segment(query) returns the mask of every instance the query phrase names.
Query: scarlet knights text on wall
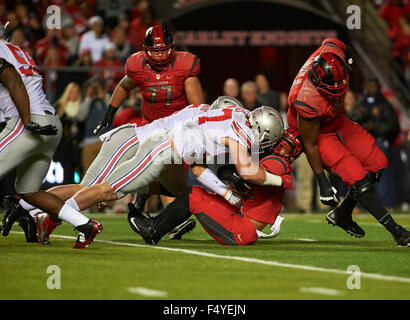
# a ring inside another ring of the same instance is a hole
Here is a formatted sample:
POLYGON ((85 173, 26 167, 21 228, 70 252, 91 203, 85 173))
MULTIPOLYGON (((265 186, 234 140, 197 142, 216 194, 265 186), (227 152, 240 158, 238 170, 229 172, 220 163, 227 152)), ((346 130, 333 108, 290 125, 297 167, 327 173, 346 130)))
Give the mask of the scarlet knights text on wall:
POLYGON ((324 38, 337 38, 339 33, 335 30, 293 30, 289 31, 283 30, 255 30, 251 31, 241 30, 224 30, 226 31, 208 30, 178 30, 175 34, 176 44, 188 46, 218 46, 229 47, 236 46, 240 47, 249 46, 313 46, 320 45, 324 38))

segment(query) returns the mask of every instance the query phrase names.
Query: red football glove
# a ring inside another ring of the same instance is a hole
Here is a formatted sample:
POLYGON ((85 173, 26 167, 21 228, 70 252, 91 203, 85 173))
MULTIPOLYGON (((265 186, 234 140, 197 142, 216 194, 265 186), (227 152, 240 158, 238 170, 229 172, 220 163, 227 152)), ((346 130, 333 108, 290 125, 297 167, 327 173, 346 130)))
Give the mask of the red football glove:
POLYGON ((287 189, 292 185, 293 179, 291 175, 286 174, 281 176, 282 180, 282 187, 285 189, 287 189))

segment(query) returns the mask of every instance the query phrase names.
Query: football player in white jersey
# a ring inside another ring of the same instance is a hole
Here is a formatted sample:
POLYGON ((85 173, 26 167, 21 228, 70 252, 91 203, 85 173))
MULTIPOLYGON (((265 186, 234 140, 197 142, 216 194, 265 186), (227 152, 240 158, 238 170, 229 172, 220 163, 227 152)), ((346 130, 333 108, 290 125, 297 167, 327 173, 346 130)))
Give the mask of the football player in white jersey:
MULTIPOLYGON (((136 124, 127 124, 114 129, 99 137, 103 141, 103 145, 98 155, 79 184, 62 185, 52 188, 46 191, 56 195, 65 201, 84 188, 105 181, 108 176, 120 165, 134 156, 136 153, 140 144, 153 132, 163 129, 168 130, 180 123, 184 123, 188 119, 200 114, 204 114, 212 108, 217 107, 216 105, 212 106, 205 104, 199 104, 195 105, 190 105, 168 117, 158 119, 147 125, 138 128, 136 124)), ((20 200, 21 210, 28 210, 37 225, 36 229, 30 228, 30 217, 20 224, 26 231, 26 240, 37 238, 41 244, 48 244, 50 235, 60 223, 62 222, 23 200, 20 200), (25 222, 26 226, 21 224, 25 222)), ((174 166, 162 174, 168 178, 180 182, 184 181, 185 172, 181 166, 174 166)), ((152 185, 151 192, 161 193, 157 185, 152 185)), ((182 189, 186 186, 182 185, 178 188, 182 189)))
MULTIPOLYGON (((50 213, 74 225, 78 231, 78 236, 74 248, 85 248, 102 229, 102 225, 98 222, 88 218, 64 203, 60 198, 52 194, 40 190, 41 185, 48 171, 54 152, 60 141, 62 133, 62 128, 60 120, 56 114, 54 109, 47 99, 42 89, 42 78, 34 61, 29 54, 20 48, 4 40, 0 40, 0 107, 7 125, 0 135, 0 179, 12 170, 16 169, 15 190, 25 201, 50 213)), ((9 197, 7 204, 9 208, 4 215, 2 222, 2 235, 7 237, 13 224, 19 217, 19 211, 14 209, 17 204, 9 202, 14 198, 9 197)), ((4 26, 0 24, 0 39, 4 39, 6 32, 4 26)))
MULTIPOLYGON (((194 117, 182 124, 177 125, 169 131, 163 130, 155 131, 140 145, 136 154, 129 160, 120 165, 109 175, 105 181, 83 189, 67 201, 82 210, 100 202, 121 199, 125 194, 146 189, 149 184, 157 178, 166 189, 177 196, 183 191, 176 181, 160 178, 167 166, 185 162, 189 164, 202 164, 207 153, 213 156, 220 154, 229 154, 241 177, 246 181, 255 185, 282 186, 288 182, 281 177, 271 174, 263 170, 251 157, 249 151, 255 143, 263 149, 270 147, 280 138, 283 132, 283 123, 279 114, 271 107, 264 106, 249 113, 249 121, 243 109, 233 107, 210 111, 203 115, 194 117), (258 133, 257 139, 254 138, 254 131, 258 133)), ((238 202, 232 192, 216 177, 204 179, 207 187, 221 195, 232 204, 238 202), (218 183, 218 187, 213 186, 218 183)), ((206 167, 201 172, 206 171, 206 167)))

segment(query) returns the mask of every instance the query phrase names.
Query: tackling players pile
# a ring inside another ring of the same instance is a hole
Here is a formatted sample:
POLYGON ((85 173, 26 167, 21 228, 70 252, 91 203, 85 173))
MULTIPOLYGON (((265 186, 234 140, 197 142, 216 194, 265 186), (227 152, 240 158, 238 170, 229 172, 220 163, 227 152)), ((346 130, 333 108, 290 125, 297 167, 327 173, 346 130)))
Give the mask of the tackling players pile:
POLYGON ((343 98, 347 88, 352 61, 347 46, 337 39, 327 39, 308 59, 296 77, 289 95, 288 122, 291 128, 284 130, 282 118, 272 107, 266 106, 251 111, 245 110, 239 102, 229 97, 220 97, 210 105, 203 104, 202 90, 198 78, 200 67, 199 58, 187 52, 175 51, 172 36, 165 27, 157 26, 147 30, 143 51, 135 53, 127 60, 124 77, 115 89, 105 116, 93 133, 97 134, 111 126, 115 114, 133 88, 140 87, 143 96, 142 111, 146 125, 127 124, 109 131, 100 136, 104 146, 79 185, 65 185, 45 191, 39 190, 61 135, 61 125, 40 87, 41 77, 33 60, 25 51, 6 42, 0 43, 0 87, 6 98, 0 108, 7 121, 7 126, 0 135, 0 159, 2 166, 0 177, 17 167, 16 189, 22 199, 9 198, 10 206, 2 222, 2 234, 6 236, 17 219, 25 232, 27 241, 47 244, 51 233, 64 220, 74 225, 79 233, 74 248, 85 248, 102 230, 102 224, 82 215, 80 211, 102 202, 116 200, 135 192, 140 196, 135 206, 129 203, 128 223, 149 244, 157 244, 164 235, 185 222, 193 214, 207 232, 221 244, 234 245, 246 245, 254 243, 260 237, 275 237, 279 232, 282 219, 279 215, 285 191, 292 183, 291 164, 304 150, 319 183, 321 201, 333 208, 326 217, 327 221, 358 237, 364 237, 364 231, 352 220, 351 212, 358 201, 392 234, 398 246, 410 246, 410 232, 397 224, 382 205, 373 187, 387 164, 387 159, 375 144, 374 139, 362 128, 343 115, 343 98), (148 194, 170 195, 169 204, 154 218, 143 216, 142 209, 148 194), (325 166, 339 175, 350 188, 347 197, 338 208, 339 197, 324 173, 325 166), (187 189, 186 177, 188 165, 204 187, 196 186, 187 189), (267 235, 262 231, 267 225, 271 225, 271 233, 267 235))

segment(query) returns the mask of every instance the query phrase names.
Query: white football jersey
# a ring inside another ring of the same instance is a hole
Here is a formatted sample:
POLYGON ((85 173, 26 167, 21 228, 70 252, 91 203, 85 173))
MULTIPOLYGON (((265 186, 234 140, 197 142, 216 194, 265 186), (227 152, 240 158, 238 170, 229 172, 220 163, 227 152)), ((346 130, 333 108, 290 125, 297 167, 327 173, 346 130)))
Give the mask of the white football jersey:
POLYGON ((180 124, 182 124, 194 118, 195 116, 206 113, 210 110, 211 106, 206 104, 198 104, 194 105, 190 105, 181 110, 178 111, 171 115, 170 116, 158 119, 146 125, 140 127, 136 127, 136 132, 139 138, 140 142, 144 141, 147 137, 151 135, 154 131, 161 130, 171 131, 172 128, 180 124))
MULTIPOLYGON (((30 113, 33 114, 44 115, 46 110, 52 113, 56 113, 54 108, 47 99, 42 87, 43 80, 32 57, 26 52, 17 46, 5 41, 0 41, 0 58, 2 58, 14 66, 17 71, 21 76, 29 97, 30 103, 30 113)), ((10 96, 8 89, 4 85, 0 83, 0 100, 1 102, 0 107, 6 119, 9 119, 18 116, 18 111, 10 96)))
POLYGON ((182 124, 173 127, 171 131, 171 135, 178 154, 187 162, 191 164, 193 162, 201 163, 205 157, 219 157, 229 153, 229 148, 222 142, 222 138, 230 138, 236 141, 249 150, 251 150, 254 140, 254 136, 249 124, 248 120, 242 108, 227 107, 221 109, 211 110, 205 114, 198 115, 182 124))
POLYGON ((198 104, 194 105, 190 105, 181 110, 176 112, 170 116, 158 119, 150 123, 143 126, 138 126, 134 123, 130 124, 126 124, 119 127, 111 130, 107 132, 99 137, 102 142, 109 140, 112 135, 113 134, 118 131, 125 127, 134 127, 136 135, 138 136, 138 142, 141 143, 145 141, 152 133, 159 130, 163 130, 170 131, 174 127, 178 125, 182 124, 190 120, 195 119, 195 116, 205 113, 211 109, 211 106, 206 104, 198 104))

